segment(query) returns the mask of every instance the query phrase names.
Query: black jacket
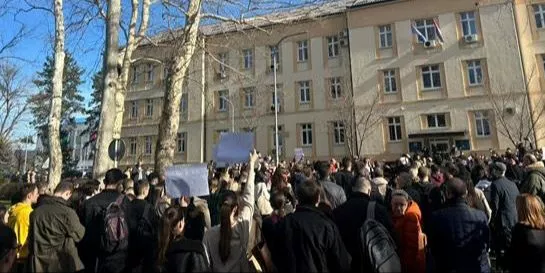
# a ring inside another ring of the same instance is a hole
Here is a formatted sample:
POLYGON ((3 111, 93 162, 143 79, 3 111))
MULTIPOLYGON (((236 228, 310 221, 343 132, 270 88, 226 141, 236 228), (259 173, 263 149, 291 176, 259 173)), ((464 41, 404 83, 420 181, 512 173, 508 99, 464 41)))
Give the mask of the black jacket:
POLYGON ((205 251, 204 245, 199 241, 182 238, 171 242, 166 253, 166 262, 163 268, 168 272, 185 272, 189 273, 194 272, 210 272, 211 270, 209 261, 205 251))
POLYGON ((533 229, 530 227, 519 223, 515 225, 513 229, 511 246, 510 250, 511 266, 511 272, 545 272, 545 230, 533 229))
MULTIPOLYGON (((364 259, 361 252, 363 242, 360 240, 360 229, 367 218, 367 208, 370 201, 370 197, 363 193, 353 192, 347 202, 346 202, 333 211, 333 218, 339 229, 342 238, 347 250, 352 257, 352 272, 372 272, 371 266, 363 263, 364 259)), ((377 204, 375 207, 375 219, 383 225, 390 233, 393 239, 394 237, 394 231, 392 222, 387 210, 384 206, 377 204)))
POLYGON ((335 182, 344 189, 346 197, 347 196, 349 196, 352 191, 352 182, 354 178, 354 175, 350 172, 346 170, 342 170, 334 174, 335 180, 335 182))
POLYGON ((334 209, 342 204, 346 201, 346 195, 343 188, 333 182, 329 180, 322 180, 318 182, 322 187, 324 191, 325 195, 331 206, 331 209, 334 209))
MULTIPOLYGON (((80 220, 86 230, 85 234, 78 247, 80 256, 85 266, 85 272, 96 272, 95 268, 98 258, 98 272, 121 272, 125 270, 127 266, 128 250, 119 251, 115 253, 107 255, 100 249, 101 236, 103 211, 107 208, 107 206, 115 201, 121 193, 114 190, 104 190, 103 192, 85 201, 81 211, 80 220)), ((128 198, 124 197, 122 204, 125 214, 126 220, 129 226, 129 231, 134 229, 133 217, 131 217, 131 204, 128 198)))
POLYGON ((446 208, 437 211, 432 214, 430 230, 428 233, 428 242, 437 268, 435 272, 490 272, 490 268, 488 260, 489 230, 485 213, 469 207, 463 199, 452 203, 446 208))
POLYGON ((492 230, 494 238, 495 246, 501 249, 505 249, 509 247, 511 239, 512 228, 517 223, 516 198, 519 194, 519 191, 515 183, 504 177, 495 180, 490 187, 491 189, 491 201, 490 206, 492 210, 492 216, 491 220, 492 230))
POLYGON ((145 200, 134 199, 131 203, 131 212, 132 222, 135 224, 133 228, 130 232, 130 236, 129 259, 131 269, 140 266, 144 266, 143 270, 147 272, 153 268, 148 266, 153 262, 154 250, 157 232, 157 228, 159 224, 159 220, 152 205, 145 200), (148 232, 138 232, 138 229, 140 229, 148 232))
POLYGON ((283 239, 276 241, 269 246, 272 256, 273 261, 279 272, 349 272, 351 259, 345 247, 339 232, 334 222, 316 208, 305 206, 298 206, 295 212, 288 215, 279 222, 276 229, 277 237, 283 239))

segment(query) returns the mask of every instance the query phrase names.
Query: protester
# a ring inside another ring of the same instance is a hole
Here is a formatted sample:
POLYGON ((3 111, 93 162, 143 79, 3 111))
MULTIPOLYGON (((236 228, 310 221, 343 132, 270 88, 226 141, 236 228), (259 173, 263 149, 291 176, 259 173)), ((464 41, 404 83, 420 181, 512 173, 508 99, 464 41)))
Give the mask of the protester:
POLYGON ((507 269, 507 262, 510 258, 506 256, 510 246, 512 230, 517 221, 517 214, 515 202, 516 198, 519 194, 518 189, 514 183, 506 178, 505 177, 506 165, 500 162, 497 162, 490 165, 490 171, 493 182, 491 186, 491 201, 492 217, 491 219, 492 235, 494 243, 494 250, 498 267, 507 269))
POLYGON ((131 219, 131 205, 128 198, 118 191, 118 187, 126 177, 120 169, 111 169, 106 172, 104 182, 105 186, 105 190, 84 202, 80 219, 86 230, 84 237, 79 246, 79 251, 80 257, 84 263, 86 272, 121 272, 125 271, 128 265, 128 244, 129 232, 134 226, 131 219), (113 205, 121 209, 114 219, 119 220, 115 222, 116 226, 109 226, 108 216, 105 210, 113 205), (112 241, 108 239, 108 233, 111 229, 120 230, 118 241, 112 241), (117 245, 111 250, 109 249, 111 245, 117 245))
POLYGON ((371 195, 375 200, 377 199, 383 201, 385 200, 387 192, 388 186, 388 182, 384 177, 384 172, 382 168, 375 168, 374 176, 375 176, 372 181, 372 191, 371 195))
POLYGON ((320 187, 316 182, 308 181, 299 186, 297 190, 298 205, 294 213, 288 215, 278 223, 277 229, 277 235, 284 240, 277 240, 269 246, 274 263, 280 272, 346 272, 350 271, 351 258, 345 247, 339 232, 334 222, 322 212, 316 208, 320 201, 320 187))
POLYGON ((342 159, 342 169, 333 175, 337 184, 343 188, 346 196, 349 196, 351 192, 352 184, 354 177, 352 173, 352 161, 350 158, 346 157, 342 159))
POLYGON ((208 208, 207 201, 198 197, 191 197, 188 202, 187 213, 185 223, 184 237, 188 239, 202 241, 204 237, 205 232, 211 228, 211 224, 210 213, 208 208))
POLYGON ((238 196, 233 191, 225 191, 221 197, 220 225, 212 228, 205 233, 203 241, 211 262, 211 270, 214 272, 247 272, 249 269, 249 264, 246 255, 250 232, 250 227, 252 219, 255 199, 254 196, 255 165, 258 158, 255 149, 249 159, 249 176, 241 200, 241 207, 239 208, 238 196))
POLYGON ((296 199, 290 184, 289 183, 289 171, 283 167, 277 167, 272 177, 271 182, 272 182, 271 187, 271 194, 279 193, 283 193, 286 197, 286 202, 285 206, 289 213, 293 212, 293 210, 296 204, 296 199))
POLYGON ((39 206, 35 209, 31 215, 29 242, 30 266, 30 271, 35 272, 76 272, 84 269, 83 264, 79 257, 76 245, 84 236, 85 229, 81 224, 75 211, 70 207, 68 202, 74 190, 74 185, 70 182, 61 182, 55 189, 52 196, 46 196, 42 198, 39 206))
POLYGON ((492 211, 486 198, 483 192, 483 191, 478 188, 474 187, 474 185, 472 181, 468 179, 469 180, 464 180, 465 183, 468 190, 468 193, 466 197, 466 200, 468 204, 471 208, 474 208, 482 211, 485 212, 485 213, 487 217, 489 223, 492 215, 492 211))
POLYGON ((456 177, 448 180, 445 184, 447 203, 447 207, 432 213, 431 226, 428 236, 428 240, 432 255, 436 265, 435 272, 490 272, 490 265, 488 261, 489 230, 486 217, 483 212, 471 208, 466 204, 465 197, 467 193, 466 183, 456 177))
POLYGON ((445 179, 443 174, 438 166, 438 165, 433 164, 432 166, 431 164, 431 169, 430 180, 434 185, 439 186, 443 183, 445 179))
MULTIPOLYGON (((367 218, 367 208, 371 200, 370 195, 372 188, 371 182, 363 177, 357 177, 351 191, 352 193, 347 201, 333 211, 333 218, 338 227, 339 232, 346 247, 352 258, 351 265, 351 272, 371 272, 373 269, 369 261, 362 256, 361 247, 363 243, 360 236, 360 229, 367 218)), ((375 215, 374 219, 383 225, 390 233, 394 238, 394 231, 392 222, 386 208, 378 203, 375 207, 375 215)), ((379 171, 375 168, 375 172, 379 171)))
POLYGON ((329 203, 331 211, 337 207, 346 201, 346 196, 343 188, 331 181, 329 165, 325 162, 318 162, 316 170, 319 177, 318 182, 323 189, 325 197, 329 203))
POLYGON ((286 196, 282 193, 277 193, 273 194, 271 202, 272 207, 273 211, 270 216, 266 217, 263 221, 262 226, 262 231, 265 241, 269 244, 273 243, 274 240, 281 239, 276 237, 275 231, 275 227, 277 223, 285 217, 287 213, 286 210, 286 206, 287 200, 286 196))
POLYGON ((131 247, 129 248, 130 266, 133 270, 147 272, 151 269, 150 265, 152 261, 154 244, 152 243, 156 237, 156 228, 158 221, 153 206, 146 201, 146 199, 149 194, 150 186, 148 182, 142 180, 136 183, 136 198, 131 201, 131 216, 133 217, 132 222, 136 224, 130 233, 130 237, 131 247))
POLYGON ((545 272, 545 208, 543 204, 537 196, 528 194, 522 194, 517 197, 516 202, 518 222, 513 229, 510 251, 510 272, 545 272))
POLYGON ((531 194, 536 195, 541 198, 542 202, 545 202, 545 167, 543 162, 538 160, 533 154, 527 154, 523 157, 523 161, 526 168, 526 178, 522 184, 520 190, 521 193, 527 193, 531 194))
POLYGON ((421 203, 421 195, 419 191, 414 188, 413 184, 416 183, 416 178, 411 175, 411 174, 406 172, 402 172, 396 177, 395 181, 396 189, 399 189, 404 190, 407 192, 411 199, 417 203, 421 203))
POLYGON ((18 271, 22 270, 28 256, 28 246, 27 239, 29 231, 30 221, 30 214, 33 212, 32 205, 38 201, 39 193, 36 184, 24 184, 20 190, 19 195, 22 199, 21 201, 9 208, 7 225, 14 230, 17 238, 18 247, 17 254, 17 263, 18 271))
POLYGON ((7 273, 12 272, 13 265, 14 265, 17 258, 17 250, 18 246, 17 239, 15 232, 10 228, 4 225, 0 225, 0 273, 7 273))
POLYGON ((403 272, 425 272, 426 259, 425 254, 425 247, 426 243, 425 236, 422 231, 422 217, 421 212, 416 202, 410 200, 409 194, 402 190, 395 190, 392 194, 391 204, 393 213, 392 218, 393 224, 398 237, 399 251, 402 269, 403 272))
POLYGON ((158 237, 157 268, 159 272, 206 272, 211 270, 205 248, 200 241, 188 239, 184 237, 184 229, 185 225, 184 208, 177 206, 173 206, 166 210, 160 222, 158 237))

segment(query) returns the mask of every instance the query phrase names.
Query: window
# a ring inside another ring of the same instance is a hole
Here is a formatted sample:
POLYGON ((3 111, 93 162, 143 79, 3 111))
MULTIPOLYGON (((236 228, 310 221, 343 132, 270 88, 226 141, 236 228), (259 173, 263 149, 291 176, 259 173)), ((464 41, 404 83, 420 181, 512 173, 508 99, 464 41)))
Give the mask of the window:
POLYGON ((482 71, 481 62, 478 60, 470 60, 472 61, 467 61, 468 77, 468 82, 470 86, 474 86, 481 85, 483 80, 482 77, 482 71))
POLYGON ((332 99, 338 99, 342 97, 341 78, 337 77, 333 78, 332 77, 330 81, 331 95, 332 99))
POLYGON ((308 41, 306 40, 302 40, 304 41, 300 41, 296 44, 298 44, 298 61, 300 62, 304 62, 308 60, 308 41))
POLYGON ((220 53, 218 54, 219 66, 219 70, 222 75, 225 75, 226 70, 226 66, 228 63, 228 54, 226 53, 220 53))
POLYGON ((333 128, 334 144, 339 145, 344 144, 345 142, 345 127, 343 122, 340 122, 336 121, 338 122, 333 122, 333 128))
POLYGON ((147 67, 147 72, 146 70, 147 77, 147 81, 149 82, 153 82, 154 80, 154 65, 152 64, 148 64, 147 67))
POLYGON ((134 136, 133 138, 130 138, 129 145, 129 154, 132 155, 136 155, 137 151, 137 140, 134 136))
POLYGON ((150 136, 146 136, 145 139, 145 147, 144 152, 147 156, 148 155, 152 154, 152 137, 150 136))
POLYGON ((441 88, 441 74, 439 65, 429 65, 427 66, 423 66, 422 69, 422 73, 423 89, 432 89, 441 88))
POLYGON ((388 127, 389 137, 389 141, 398 141, 402 140, 402 132, 401 121, 401 117, 388 117, 388 127))
POLYGON ((301 136, 302 146, 310 146, 313 144, 312 133, 312 124, 302 124, 301 127, 301 136))
POLYGON ((535 19, 536 21, 536 27, 540 29, 545 27, 545 4, 535 4, 537 5, 533 5, 535 19))
POLYGON ((254 88, 245 88, 244 91, 244 107, 247 108, 253 108, 255 104, 255 93, 254 88))
POLYGON ((301 81, 303 82, 299 82, 300 99, 300 103, 303 104, 311 103, 310 102, 310 82, 308 81, 301 81))
POLYGON ((384 72, 383 70, 384 84, 384 92, 387 93, 393 93, 397 92, 396 75, 396 74, 395 70, 385 70, 384 72))
POLYGON ((187 137, 186 139, 187 133, 185 132, 180 132, 182 133, 177 133, 177 141, 176 139, 177 146, 176 146, 178 154, 179 153, 185 153, 186 151, 186 145, 187 137))
POLYGON ((475 12, 471 11, 472 12, 464 12, 460 13, 462 32, 464 36, 469 35, 477 34, 475 12))
POLYGON ((475 114, 476 136, 483 137, 490 136, 491 132, 490 129, 490 125, 488 115, 489 114, 485 111, 476 111, 475 114))
POLYGON ((432 19, 422 19, 424 20, 419 20, 415 21, 417 30, 425 37, 421 37, 420 35, 417 35, 418 41, 419 43, 423 43, 430 40, 435 40, 436 34, 436 28, 432 19))
POLYGON ((132 68, 132 83, 134 84, 138 83, 139 79, 139 75, 138 68, 135 64, 132 68))
POLYGON ((430 114, 432 115, 427 115, 427 122, 428 128, 443 128, 447 126, 446 121, 446 115, 444 114, 430 114))
POLYGON ((132 101, 131 104, 131 111, 130 118, 132 119, 136 119, 138 116, 138 102, 136 101, 132 101))
MULTIPOLYGON (((274 112, 275 110, 275 95, 274 90, 271 94, 271 111, 274 112)), ((279 109, 278 110, 280 113, 281 109, 281 104, 280 95, 277 99, 277 104, 279 109)), ((279 93, 278 89, 277 92, 278 93, 279 93)))
POLYGON ((188 110, 188 95, 187 93, 183 93, 181 98, 180 107, 180 112, 182 113, 186 113, 188 110))
MULTIPOLYGON (((280 151, 279 150, 280 154, 283 147, 283 137, 282 130, 283 132, 283 127, 284 126, 280 125, 278 127, 278 143, 279 143, 278 147, 280 151)), ((275 126, 271 127, 272 138, 272 146, 275 150, 276 148, 276 137, 275 126)), ((274 149, 273 154, 276 152, 274 149)))
POLYGON ((379 37, 380 41, 379 46, 381 48, 390 48, 393 46, 393 42, 391 25, 382 25, 384 26, 379 26, 379 37))
POLYGON ((244 69, 251 69, 253 66, 253 50, 251 49, 245 49, 244 51, 243 49, 244 63, 244 69))
POLYGON ((340 45, 338 36, 330 36, 332 37, 327 37, 328 50, 328 54, 329 58, 333 58, 338 56, 339 55, 340 45))
POLYGON ((279 50, 277 46, 270 46, 271 68, 272 70, 273 68, 274 62, 276 58, 276 61, 277 69, 280 62, 279 50))
POLYGON ((228 104, 227 100, 228 94, 228 90, 221 90, 223 91, 218 91, 218 110, 221 111, 227 111, 228 109, 228 104))
POLYGON ((145 116, 148 117, 152 117, 153 115, 153 100, 151 99, 147 99, 146 102, 146 107, 145 116))

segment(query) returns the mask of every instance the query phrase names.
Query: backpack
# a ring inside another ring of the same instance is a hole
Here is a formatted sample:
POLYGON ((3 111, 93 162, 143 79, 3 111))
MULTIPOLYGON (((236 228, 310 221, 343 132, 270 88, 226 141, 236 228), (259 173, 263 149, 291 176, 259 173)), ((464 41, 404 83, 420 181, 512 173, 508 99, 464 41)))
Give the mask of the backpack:
POLYGON ((136 238, 139 238, 139 240, 144 240, 153 238, 154 228, 151 222, 150 211, 150 209, 151 205, 147 204, 146 205, 144 211, 137 224, 136 234, 136 238))
POLYGON ((373 201, 368 203, 367 218, 366 220, 360 229, 360 238, 363 243, 363 249, 362 247, 363 254, 362 256, 367 263, 366 264, 370 265, 373 272, 401 272, 401 266, 399 257, 396 251, 396 245, 389 233, 383 225, 374 219, 374 215, 376 202, 373 201))
POLYGON ((121 205, 125 195, 120 195, 115 202, 110 203, 103 212, 103 227, 101 231, 100 241, 101 245, 101 250, 107 253, 113 253, 118 251, 128 249, 129 233, 129 228, 125 217, 125 213, 121 205))

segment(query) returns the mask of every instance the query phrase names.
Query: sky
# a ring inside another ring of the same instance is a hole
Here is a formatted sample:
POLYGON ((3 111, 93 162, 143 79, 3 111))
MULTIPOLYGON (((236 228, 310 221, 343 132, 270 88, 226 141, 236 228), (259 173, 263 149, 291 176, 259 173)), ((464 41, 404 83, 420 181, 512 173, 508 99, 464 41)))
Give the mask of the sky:
MULTIPOLYGON (((54 19, 52 13, 41 10, 31 10, 26 2, 41 4, 50 4, 54 1, 44 0, 0 0, 0 5, 8 7, 7 12, 3 13, 0 6, 0 45, 15 34, 24 25, 26 33, 23 39, 13 48, 3 53, 0 57, 10 56, 9 61, 21 67, 24 79, 31 83, 37 72, 41 70, 47 56, 51 55, 54 42, 54 19)), ((86 22, 83 27, 73 28, 67 28, 65 49, 72 54, 78 64, 84 71, 82 77, 83 83, 80 87, 81 94, 84 95, 86 108, 90 99, 92 90, 92 76, 102 67, 102 51, 104 47, 104 40, 105 32, 103 20, 96 16, 96 10, 86 14, 87 18, 96 17, 86 22)), ((251 10, 248 14, 267 13, 278 9, 279 5, 291 6, 314 0, 285 0, 279 1, 261 0, 268 8, 260 10, 265 12, 255 12, 257 0, 240 0, 237 5, 226 6, 224 0, 209 0, 209 5, 205 8, 205 12, 212 12, 224 15, 236 17, 242 13, 244 9, 251 10)), ((152 5, 148 35, 152 35, 165 29, 164 10, 160 4, 160 0, 152 0, 152 5)), ((85 1, 79 0, 65 0, 64 12, 65 16, 65 23, 69 24, 77 18, 82 18, 79 7, 85 1)), ((28 124, 32 117, 28 114, 15 131, 13 138, 17 139, 27 135, 33 135, 34 131, 28 124)), ((130 9, 122 11, 122 18, 128 21, 130 9)), ((123 8, 130 6, 129 0, 121 0, 123 8)), ((124 43, 124 37, 120 32, 120 44, 124 43)), ((37 91, 34 85, 30 84, 33 92, 37 91)), ((82 113, 76 118, 83 118, 82 113)), ((180 26, 184 22, 178 22, 180 26)))

